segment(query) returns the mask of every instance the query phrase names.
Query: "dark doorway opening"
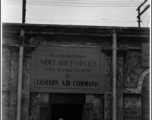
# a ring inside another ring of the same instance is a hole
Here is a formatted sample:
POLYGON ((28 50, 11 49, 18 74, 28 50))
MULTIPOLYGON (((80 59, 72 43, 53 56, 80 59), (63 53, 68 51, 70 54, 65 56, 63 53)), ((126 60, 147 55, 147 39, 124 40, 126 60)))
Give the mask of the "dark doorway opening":
POLYGON ((52 118, 51 120, 59 120, 59 118, 63 118, 65 120, 82 120, 82 104, 54 104, 56 103, 52 104, 52 115, 51 119, 52 118))

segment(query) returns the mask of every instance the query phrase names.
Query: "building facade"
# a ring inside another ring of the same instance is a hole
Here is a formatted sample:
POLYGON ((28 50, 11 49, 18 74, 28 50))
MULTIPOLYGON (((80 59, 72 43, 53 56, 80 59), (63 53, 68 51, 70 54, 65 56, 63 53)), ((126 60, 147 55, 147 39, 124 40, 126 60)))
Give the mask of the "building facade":
POLYGON ((16 120, 19 115, 21 120, 58 120, 62 118, 65 120, 113 120, 113 114, 116 114, 117 120, 149 120, 149 65, 149 28, 117 27, 82 26, 58 25, 47 25, 23 24, 3 23, 2 26, 2 120, 16 120), (62 78, 65 75, 67 81, 63 84, 66 86, 61 86, 48 88, 47 83, 50 85, 56 85, 59 81, 54 81, 62 78), (50 76, 55 80, 50 82, 46 81, 42 81, 32 82, 37 76, 42 79, 51 79, 50 76), (63 66, 57 71, 55 60, 59 62, 61 60, 59 54, 65 61, 59 64, 63 66), (78 56, 73 58, 64 58, 65 52, 63 51, 68 51, 67 55, 78 56), (72 75, 73 86, 69 86, 68 78, 72 75), (48 61, 47 54, 52 55, 48 61), (46 69, 50 73, 46 73, 42 69, 46 69), (114 52, 115 54, 116 60, 114 65, 114 52), (115 84, 115 89, 114 86, 114 77, 116 77, 115 84), (46 68, 49 66, 54 66, 54 68, 46 68), (56 58, 52 60, 54 53, 56 58), (79 62, 74 62, 79 60, 79 56, 81 58, 79 62), (113 99, 115 100, 115 107, 113 103, 113 99), (65 67, 69 63, 70 67, 65 67), (76 67, 71 67, 73 63, 76 67), (35 90, 35 86, 40 88, 35 90), (96 90, 97 85, 100 89, 96 90), (115 39, 115 47, 113 42, 115 39), (19 61, 23 60, 23 64, 19 61), (77 73, 74 73, 74 68, 77 73), (21 104, 20 108, 17 107, 21 104), (114 106, 116 111, 113 110, 114 106), (37 66, 41 64, 41 67, 37 66), (80 78, 82 82, 80 84, 80 78), (116 91, 114 95, 114 90, 116 91), (41 88, 44 85, 42 90, 41 88))

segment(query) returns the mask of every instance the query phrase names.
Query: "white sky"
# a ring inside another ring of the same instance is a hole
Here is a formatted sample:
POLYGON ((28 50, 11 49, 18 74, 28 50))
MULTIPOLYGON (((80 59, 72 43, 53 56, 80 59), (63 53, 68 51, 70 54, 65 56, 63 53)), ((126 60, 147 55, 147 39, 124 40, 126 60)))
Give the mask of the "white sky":
MULTIPOLYGON (((137 19, 138 11, 136 11, 137 7, 145 0, 27 0, 26 9, 26 23, 43 24, 56 24, 77 25, 83 25, 104 26, 121 26, 134 27, 138 27, 137 19)), ((2 0, 2 22, 21 23, 22 21, 22 0, 2 0)), ((150 26, 150 8, 149 8, 142 14, 141 19, 142 20, 141 27, 145 27, 150 26)), ((146 7, 147 6, 142 6, 141 11, 146 7)), ((149 0, 146 4, 146 5, 149 4, 149 0)))

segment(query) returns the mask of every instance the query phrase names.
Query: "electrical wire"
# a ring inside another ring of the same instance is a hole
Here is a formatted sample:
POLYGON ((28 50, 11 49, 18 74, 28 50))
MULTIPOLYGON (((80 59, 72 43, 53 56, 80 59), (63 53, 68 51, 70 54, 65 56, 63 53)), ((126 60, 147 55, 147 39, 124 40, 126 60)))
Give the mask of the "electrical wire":
MULTIPOLYGON (((95 2, 143 2, 143 0, 136 0, 136 1, 134 0, 135 1, 123 0, 123 1, 120 0, 79 0, 79 1, 95 1, 95 2)), ((56 1, 56 0, 27 0, 27 1, 56 1)), ((58 0, 58 1, 71 1, 71 0, 58 0)), ((5 0, 5 1, 9 1, 9 0, 5 0)), ((11 0, 10 1, 11 1, 11 0)), ((74 1, 74 0, 73 0, 74 1)), ((77 0, 78 1, 78 0, 77 0)))
MULTIPOLYGON (((96 4, 89 4, 91 5, 87 4, 83 4, 85 5, 80 4, 74 5, 76 4, 45 4, 31 3, 27 3, 27 5, 35 5, 48 6, 59 6, 72 7, 136 7, 139 5, 113 5, 115 4, 111 5, 107 5, 105 4, 106 5, 100 4, 102 5, 96 4)), ((2 4, 5 5, 12 5, 23 4, 21 3, 11 3, 7 4, 2 4)))
POLYGON ((26 3, 29 5, 35 5, 48 6, 58 6, 71 7, 136 7, 139 5, 105 5, 107 4, 103 5, 95 4, 94 5, 90 4, 91 5, 87 4, 89 5, 84 4, 84 5, 79 4, 81 5, 69 4, 42 4, 30 3, 26 3))
MULTIPOLYGON (((38 1, 34 0, 27 0, 26 3, 26 4, 30 5, 34 5, 51 6, 58 6, 75 7, 136 7, 142 3, 140 2, 144 2, 142 1, 91 1, 93 0, 87 1, 89 0, 85 1, 80 1, 82 2, 67 0, 63 0, 58 2, 56 1, 52 2, 54 1, 48 1, 36 0, 38 1)), ((22 1, 3 1, 3 3, 7 5, 10 4, 22 4, 22 1)), ((94 23, 136 23, 136 21, 134 22, 127 22, 129 21, 125 22, 99 22, 91 21, 94 23)), ((48 21, 57 22, 57 20, 54 21, 52 20, 35 19, 34 19, 27 19, 27 20, 44 21, 48 21)), ((62 22, 92 22, 90 21, 59 21, 62 22)), ((147 26, 148 26, 149 20, 148 18, 147 26)), ((143 6, 147 6, 145 3, 143 6)), ((145 28, 143 21, 142 23, 145 28)), ((10 18, 9 20, 11 20, 10 18)))
POLYGON ((144 21, 141 21, 143 25, 143 27, 145 27, 144 23, 142 22, 144 21))
MULTIPOLYGON (((28 2, 27 0, 27 4, 30 5, 34 5, 49 6, 60 6, 75 7, 136 7, 140 4, 136 3, 125 3, 119 2, 117 3, 113 2, 109 3, 105 2, 94 2, 90 3, 86 2, 70 2, 72 1, 68 2, 68 1, 65 2, 61 1, 63 2, 59 2, 43 1, 30 1, 28 2)), ((5 4, 20 4, 23 2, 5 2, 5 4)), ((146 6, 146 5, 147 4, 143 5, 146 6)))
MULTIPOLYGON (((72 3, 77 4, 101 4, 99 3, 106 4, 140 4, 140 2, 134 2, 120 1, 85 1, 87 2, 83 1, 85 2, 81 1, 82 2, 76 1, 71 1, 65 0, 67 1, 64 0, 56 2, 58 1, 38 1, 32 0, 34 1, 27 1, 27 3, 70 3, 74 4, 72 3)), ((22 1, 3 1, 3 3, 18 3, 16 2, 21 3, 22 3, 22 1)))
POLYGON ((132 2, 118 1, 120 2, 112 1, 111 2, 105 1, 85 1, 87 2, 83 1, 70 1, 72 0, 68 1, 63 0, 61 1, 26 1, 29 3, 68 3, 81 4, 101 4, 99 3, 106 4, 139 4, 142 2, 132 2))
MULTIPOLYGON (((55 1, 57 0, 51 1, 53 0, 49 1, 35 0, 28 0, 25 2, 32 2, 37 3, 35 2, 39 3, 37 2, 41 3, 39 2, 46 3, 50 3, 54 2, 59 3, 81 3, 79 4, 83 3, 87 4, 85 3, 92 3, 90 4, 94 3, 92 4, 96 3, 95 4, 101 3, 112 4, 117 4, 121 3, 122 5, 122 3, 127 4, 125 3, 130 4, 139 4, 143 1, 91 1, 93 0, 87 1, 89 0, 85 1, 73 1, 69 0, 55 1)), ((11 3, 14 2, 12 3, 19 2, 23 2, 21 1, 2 1, 2 3, 11 3)))
POLYGON ((27 20, 32 20, 36 21, 34 20, 39 21, 47 21, 60 22, 88 22, 101 23, 136 23, 136 21, 129 21, 123 22, 119 21, 115 22, 105 22, 91 21, 67 21, 57 20, 43 19, 35 19, 27 18, 27 20))
MULTIPOLYGON (((69 0, 55 1, 46 1, 36 0, 38 1, 34 0, 29 0, 31 1, 25 1, 28 3, 32 3, 33 4, 34 3, 39 4, 37 3, 41 4, 39 3, 44 4, 56 3, 61 4, 62 3, 63 4, 67 3, 74 4, 108 4, 112 5, 117 4, 123 4, 127 5, 128 4, 129 5, 138 4, 138 5, 142 2, 138 1, 134 2, 136 1, 129 2, 131 1, 91 1, 93 0, 87 1, 89 0, 85 1, 73 1, 69 0)), ((17 3, 22 3, 22 1, 1 1, 6 4, 17 3)))
POLYGON ((139 5, 139 3, 113 3, 115 2, 111 3, 105 3, 107 2, 103 3, 104 2, 100 3, 96 3, 92 2, 93 3, 83 2, 26 2, 29 3, 33 3, 46 4, 56 3, 59 4, 68 4, 66 3, 75 4, 102 4, 115 5, 113 4, 118 5, 122 5, 120 4, 129 5, 139 5))
POLYGON ((149 23, 150 16, 149 16, 147 24, 147 28, 148 27, 148 23, 149 23))

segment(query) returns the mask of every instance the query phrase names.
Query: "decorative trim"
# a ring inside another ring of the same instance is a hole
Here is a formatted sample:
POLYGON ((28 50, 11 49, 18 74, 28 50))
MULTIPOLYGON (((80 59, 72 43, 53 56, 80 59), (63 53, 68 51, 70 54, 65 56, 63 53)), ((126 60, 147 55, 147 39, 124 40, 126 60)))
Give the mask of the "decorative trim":
POLYGON ((124 93, 138 94, 140 94, 142 90, 142 84, 144 79, 149 72, 149 68, 143 72, 140 76, 138 80, 137 88, 126 88, 124 89, 124 93))

